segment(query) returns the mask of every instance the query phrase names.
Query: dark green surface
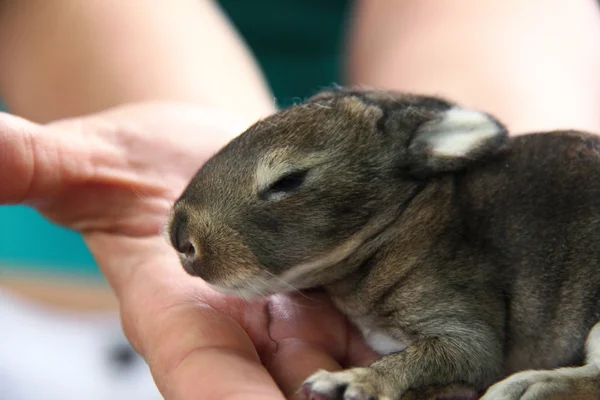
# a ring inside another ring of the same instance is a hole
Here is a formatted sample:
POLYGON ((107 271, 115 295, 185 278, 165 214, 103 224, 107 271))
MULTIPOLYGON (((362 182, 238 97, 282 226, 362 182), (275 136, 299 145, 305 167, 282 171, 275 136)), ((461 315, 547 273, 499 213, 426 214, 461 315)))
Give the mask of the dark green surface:
MULTIPOLYGON (((341 81, 339 57, 348 2, 336 0, 321 1, 313 0, 222 0, 220 3, 251 48, 263 69, 280 106, 285 107, 310 95, 321 88, 341 81)), ((48 222, 32 210, 21 206, 2 206, 0 210, 0 262, 25 269, 41 269, 64 273, 99 275, 96 264, 79 235, 48 222)))
POLYGON ((321 87, 341 82, 340 59, 344 26, 349 7, 349 1, 331 0, 326 1, 312 0, 282 1, 274 0, 248 1, 244 0, 220 0, 220 4, 230 17, 255 54, 276 96, 280 106, 286 106, 313 93, 321 87))
POLYGON ((0 210, 0 219, 2 226, 0 230, 0 261, 8 266, 32 270, 36 269, 64 274, 95 275, 99 273, 93 258, 78 233, 60 227, 49 222, 38 214, 35 210, 22 206, 2 206, 0 210))

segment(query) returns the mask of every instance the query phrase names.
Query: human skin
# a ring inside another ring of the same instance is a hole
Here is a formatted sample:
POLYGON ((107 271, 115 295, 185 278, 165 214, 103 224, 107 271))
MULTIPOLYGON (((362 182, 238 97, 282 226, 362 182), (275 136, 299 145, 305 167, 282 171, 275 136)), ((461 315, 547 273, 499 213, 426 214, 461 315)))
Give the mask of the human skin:
POLYGON ((490 112, 506 123, 512 134, 558 129, 577 129, 598 132, 600 127, 600 9, 597 0, 525 0, 492 1, 464 0, 448 2, 432 0, 389 0, 384 3, 364 0, 357 3, 353 28, 348 38, 348 60, 346 71, 348 81, 378 87, 446 96, 464 105, 490 112))
POLYGON ((5 0, 0 3, 0 57, 3 61, 0 70, 0 93, 12 112, 37 122, 49 122, 60 118, 86 114, 122 104, 150 100, 191 102, 223 109, 250 121, 275 111, 272 96, 255 61, 220 9, 211 0, 131 0, 126 2, 95 0, 63 0, 59 1, 5 0))
MULTIPOLYGON (((203 161, 251 122, 274 111, 270 94, 248 52, 210 1, 180 0, 167 3, 161 1, 119 2, 88 1, 36 2, 12 0, 2 4, 0 11, 0 90, 12 111, 43 125, 7 115, 0 117, 1 168, 5 181, 0 186, 0 203, 28 203, 53 221, 80 231, 119 300, 122 320, 129 339, 147 361, 159 388, 167 400, 208 399, 279 399, 292 394, 303 379, 317 368, 332 369, 368 361, 372 356, 325 299, 309 300, 302 296, 272 299, 268 311, 264 302, 246 303, 219 295, 183 273, 176 256, 159 233, 170 204, 203 161), (196 53, 188 51, 193 45, 203 50, 196 53), (193 104, 166 104, 174 100, 193 104)), ((349 36, 348 82, 397 89, 438 93, 498 115, 515 131, 570 127, 598 130, 598 23, 592 1, 526 1, 512 2, 462 0, 447 8, 434 0, 390 1, 378 9, 371 0, 359 1, 349 36), (507 25, 512 29, 511 41, 493 47, 507 25), (534 80, 529 71, 545 73, 534 80)))

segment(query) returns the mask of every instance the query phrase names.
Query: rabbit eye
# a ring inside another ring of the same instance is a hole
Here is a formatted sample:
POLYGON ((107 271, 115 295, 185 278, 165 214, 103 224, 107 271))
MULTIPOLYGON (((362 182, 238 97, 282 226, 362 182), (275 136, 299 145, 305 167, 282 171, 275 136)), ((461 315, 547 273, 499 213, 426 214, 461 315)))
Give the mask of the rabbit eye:
POLYGON ((277 194, 288 193, 298 189, 303 183, 308 172, 308 170, 301 170, 292 172, 283 176, 271 184, 265 191, 265 195, 273 195, 277 194))

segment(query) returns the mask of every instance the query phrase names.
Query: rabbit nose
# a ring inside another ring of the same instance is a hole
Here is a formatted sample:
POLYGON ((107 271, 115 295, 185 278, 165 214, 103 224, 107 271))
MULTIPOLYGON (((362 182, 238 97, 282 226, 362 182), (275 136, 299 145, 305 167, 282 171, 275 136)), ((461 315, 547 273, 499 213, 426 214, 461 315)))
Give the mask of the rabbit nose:
POLYGON ((173 246, 178 252, 184 256, 189 259, 193 259, 196 254, 196 249, 190 238, 188 226, 186 219, 178 216, 176 216, 171 225, 170 230, 170 236, 171 242, 173 246))

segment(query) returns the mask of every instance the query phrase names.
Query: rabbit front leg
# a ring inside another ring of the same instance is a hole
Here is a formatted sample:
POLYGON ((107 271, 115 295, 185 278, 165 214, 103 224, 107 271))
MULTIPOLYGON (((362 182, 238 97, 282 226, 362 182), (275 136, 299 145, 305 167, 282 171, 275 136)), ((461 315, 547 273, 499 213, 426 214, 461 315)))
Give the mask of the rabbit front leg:
POLYGON ((501 376, 502 362, 502 344, 491 335, 480 336, 466 330, 463 335, 433 337, 416 341, 404 351, 387 355, 377 360, 368 366, 348 369, 337 372, 318 371, 307 379, 301 388, 306 398, 310 400, 399 400, 408 390, 426 388, 434 386, 441 387, 458 383, 472 387, 475 391, 486 387, 501 376))

